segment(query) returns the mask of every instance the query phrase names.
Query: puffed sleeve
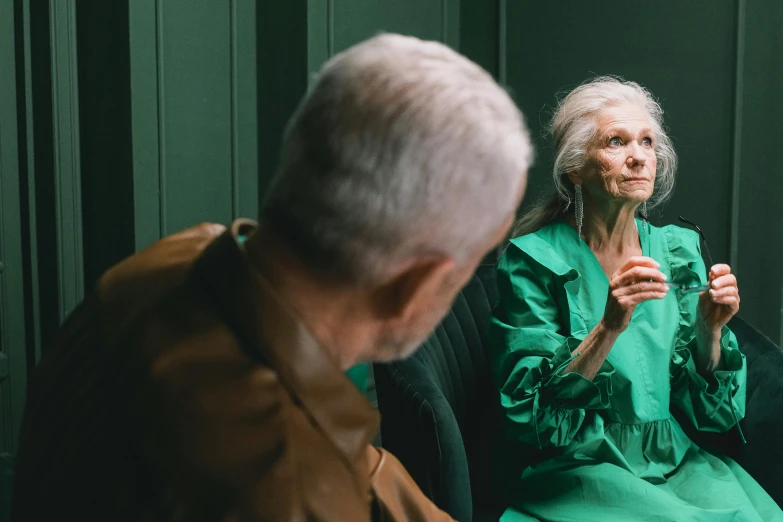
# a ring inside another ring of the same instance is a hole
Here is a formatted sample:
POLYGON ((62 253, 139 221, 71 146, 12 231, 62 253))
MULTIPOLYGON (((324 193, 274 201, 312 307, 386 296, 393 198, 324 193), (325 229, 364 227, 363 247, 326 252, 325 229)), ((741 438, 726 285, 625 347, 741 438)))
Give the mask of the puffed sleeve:
POLYGON ((532 240, 511 243, 497 267, 500 302, 493 316, 491 327, 491 358, 505 416, 505 434, 507 439, 543 446, 564 446, 570 443, 591 410, 609 408, 611 396, 611 377, 615 370, 607 360, 592 381, 575 372, 564 372, 572 359, 572 353, 584 336, 574 337, 572 325, 579 312, 569 308, 576 305, 574 294, 580 277, 577 271, 558 261, 553 251, 543 252, 536 247, 546 248, 532 240))

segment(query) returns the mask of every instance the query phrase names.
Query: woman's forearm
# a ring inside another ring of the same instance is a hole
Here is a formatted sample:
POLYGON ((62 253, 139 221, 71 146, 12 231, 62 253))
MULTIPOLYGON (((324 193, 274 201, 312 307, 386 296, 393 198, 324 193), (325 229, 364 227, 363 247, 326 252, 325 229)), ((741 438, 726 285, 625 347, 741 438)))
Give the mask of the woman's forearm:
POLYGON ((566 369, 566 373, 573 372, 579 373, 586 378, 592 380, 597 374, 613 346, 617 338, 621 332, 607 328, 603 322, 600 322, 585 338, 579 346, 573 353, 574 355, 579 354, 570 364, 566 369))

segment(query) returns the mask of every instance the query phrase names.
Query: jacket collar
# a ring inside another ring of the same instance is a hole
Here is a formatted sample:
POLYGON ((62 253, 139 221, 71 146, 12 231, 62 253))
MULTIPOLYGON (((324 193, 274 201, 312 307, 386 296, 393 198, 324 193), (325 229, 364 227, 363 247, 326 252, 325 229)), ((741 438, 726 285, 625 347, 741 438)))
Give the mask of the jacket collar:
POLYGON ((367 446, 379 427, 379 415, 329 355, 321 347, 291 309, 276 296, 270 285, 254 267, 238 237, 249 235, 258 225, 251 220, 237 220, 209 246, 194 264, 192 276, 205 287, 217 309, 239 338, 249 357, 275 370, 282 384, 300 406, 361 477, 367 471, 355 469, 364 465, 367 446))

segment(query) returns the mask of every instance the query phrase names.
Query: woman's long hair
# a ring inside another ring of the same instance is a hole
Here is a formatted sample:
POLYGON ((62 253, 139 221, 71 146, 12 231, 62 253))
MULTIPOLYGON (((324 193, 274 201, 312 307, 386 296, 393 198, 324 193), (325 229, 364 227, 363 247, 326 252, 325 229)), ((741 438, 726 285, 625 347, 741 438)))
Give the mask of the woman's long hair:
POLYGON ((554 116, 549 125, 549 131, 554 141, 555 159, 552 176, 553 192, 533 206, 512 228, 511 238, 535 232, 561 216, 567 214, 573 200, 574 186, 568 177, 568 173, 578 171, 585 166, 589 147, 597 132, 597 118, 601 111, 607 108, 624 104, 638 105, 648 115, 654 136, 654 146, 657 162, 657 168, 654 192, 648 203, 648 212, 668 200, 674 188, 677 159, 672 143, 663 127, 663 109, 648 90, 636 83, 611 76, 599 76, 576 88, 559 101, 554 116))

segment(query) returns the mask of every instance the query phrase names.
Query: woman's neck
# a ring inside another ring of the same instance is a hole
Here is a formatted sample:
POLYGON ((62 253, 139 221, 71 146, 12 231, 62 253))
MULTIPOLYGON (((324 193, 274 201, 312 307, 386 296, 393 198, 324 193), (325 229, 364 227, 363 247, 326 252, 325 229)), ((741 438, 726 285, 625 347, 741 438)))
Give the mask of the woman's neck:
POLYGON ((639 249, 639 234, 635 219, 636 205, 625 205, 606 208, 599 208, 595 205, 588 205, 586 201, 582 231, 582 237, 594 252, 601 252, 622 254, 630 250, 635 251, 639 249))

